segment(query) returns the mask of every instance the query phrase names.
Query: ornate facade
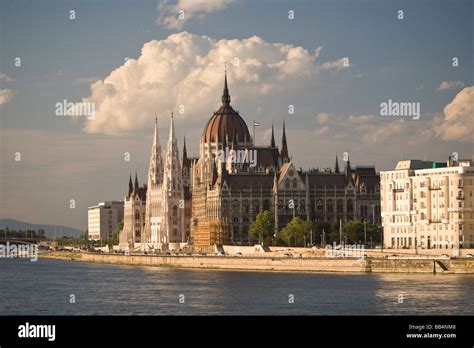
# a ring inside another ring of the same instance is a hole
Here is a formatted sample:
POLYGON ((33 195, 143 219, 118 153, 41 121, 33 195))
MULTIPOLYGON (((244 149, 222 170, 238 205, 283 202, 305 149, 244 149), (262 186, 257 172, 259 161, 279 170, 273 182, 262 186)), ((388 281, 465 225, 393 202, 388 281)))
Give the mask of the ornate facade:
POLYGON ((152 248, 162 249, 182 247, 184 242, 192 245, 196 251, 210 251, 214 245, 227 244, 249 244, 249 226, 259 213, 265 210, 274 211, 276 224, 276 234, 295 216, 323 223, 334 223, 365 219, 378 224, 380 213, 379 177, 374 167, 351 167, 349 160, 344 171, 340 172, 337 160, 334 170, 322 172, 314 169, 307 171, 297 170, 289 154, 285 125, 283 124, 281 148, 276 145, 273 127, 269 146, 256 146, 242 117, 232 108, 226 75, 221 107, 214 113, 205 126, 200 141, 199 158, 187 158, 186 143, 183 148, 183 156, 180 162, 174 131, 173 119, 171 123, 165 166, 163 168, 156 125, 149 170, 145 220, 141 245, 147 249, 152 248))

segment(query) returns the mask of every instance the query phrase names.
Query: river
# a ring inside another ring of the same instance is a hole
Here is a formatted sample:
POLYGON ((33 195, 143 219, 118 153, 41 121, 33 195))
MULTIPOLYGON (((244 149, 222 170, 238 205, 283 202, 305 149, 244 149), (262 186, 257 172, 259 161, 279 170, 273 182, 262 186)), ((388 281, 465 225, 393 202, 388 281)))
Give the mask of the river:
POLYGON ((126 266, 42 259, 35 262, 25 259, 0 259, 0 315, 452 315, 459 314, 472 315, 474 311, 474 275, 410 274, 338 274, 286 273, 175 269, 169 268, 126 266))

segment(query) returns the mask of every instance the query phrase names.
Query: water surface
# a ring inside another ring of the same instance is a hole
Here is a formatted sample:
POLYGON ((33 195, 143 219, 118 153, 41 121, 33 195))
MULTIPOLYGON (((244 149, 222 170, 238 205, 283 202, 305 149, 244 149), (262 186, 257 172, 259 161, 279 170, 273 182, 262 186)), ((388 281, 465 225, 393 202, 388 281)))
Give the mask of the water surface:
POLYGON ((225 315, 427 315, 450 315, 461 314, 470 315, 474 313, 474 275, 410 274, 349 274, 281 273, 206 270, 188 270, 153 267, 124 266, 41 259, 35 262, 23 259, 0 259, 0 315, 225 315), (75 304, 70 303, 70 294, 75 295, 75 304), (184 295, 184 303, 179 303, 180 295, 184 295), (290 295, 294 296, 294 303, 289 303, 290 295), (400 294, 404 299, 399 302, 400 294))

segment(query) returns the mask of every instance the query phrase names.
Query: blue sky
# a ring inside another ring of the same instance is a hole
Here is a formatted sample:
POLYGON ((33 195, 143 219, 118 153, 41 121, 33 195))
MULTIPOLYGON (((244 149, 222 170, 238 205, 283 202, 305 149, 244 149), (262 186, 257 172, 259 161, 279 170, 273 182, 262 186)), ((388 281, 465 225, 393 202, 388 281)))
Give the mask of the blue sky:
MULTIPOLYGON (((84 228, 86 207, 98 201, 123 198, 129 171, 137 170, 142 182, 146 175, 151 133, 150 122, 155 117, 150 109, 126 109, 137 122, 129 129, 121 125, 117 134, 109 134, 106 126, 87 128, 82 119, 71 120, 54 116, 54 104, 61 100, 78 101, 88 97, 100 105, 99 92, 91 90, 91 83, 109 77, 114 70, 123 67, 125 57, 139 59, 144 44, 153 40, 166 43, 169 35, 186 31, 194 43, 204 34, 221 50, 223 39, 236 39, 236 49, 243 49, 245 40, 255 35, 263 39, 254 52, 268 44, 280 44, 303 48, 314 59, 317 71, 307 79, 303 75, 299 84, 292 79, 282 80, 282 90, 267 94, 254 93, 271 75, 268 69, 256 70, 259 80, 251 87, 237 70, 230 72, 230 87, 235 105, 249 125, 255 118, 262 123, 257 132, 258 142, 265 143, 273 120, 280 138, 281 120, 286 118, 290 150, 297 165, 306 168, 332 166, 336 152, 351 151, 351 162, 376 165, 378 170, 390 169, 401 156, 443 160, 454 151, 470 159, 473 154, 472 141, 439 130, 445 123, 444 107, 456 100, 455 107, 465 99, 455 97, 464 92, 469 102, 468 88, 473 85, 473 1, 442 1, 315 1, 235 1, 208 12, 196 12, 179 28, 169 29, 156 22, 159 16, 158 1, 16 1, 0 0, 0 72, 9 78, 0 78, 0 90, 12 90, 8 102, 0 103, 0 118, 2 151, 1 194, 12 202, 0 206, 0 216, 17 218, 39 223, 58 223, 84 228), (421 103, 421 122, 380 119, 379 104, 389 99, 421 103), (59 188, 50 207, 35 208, 53 188, 59 188), (61 205, 77 195, 78 209, 72 213, 61 205), (12 161, 12 153, 22 151, 24 168, 12 161), (131 163, 120 161, 121 154, 128 150, 135 154, 131 163), (336 63, 342 57, 349 57, 350 68, 339 69, 336 63), (289 116, 286 112, 288 104, 295 104, 297 115, 289 116), (459 57, 459 67, 452 68, 451 57, 459 57), (21 57, 22 67, 14 67, 14 57, 21 57), (76 11, 76 20, 69 20, 69 10, 76 11), (397 19, 397 10, 404 10, 404 20, 397 19), (295 11, 295 19, 288 20, 288 10, 295 11), (444 80, 451 87, 437 90, 444 80), (321 46, 319 57, 313 52, 321 46), (323 69, 324 62, 333 67, 323 69), (371 138, 372 133, 384 139, 371 138), (141 111, 148 116, 137 117, 141 111)), ((197 154, 199 137, 206 120, 219 105, 221 85, 217 89, 210 82, 213 97, 187 106, 189 110, 199 110, 176 121, 178 137, 187 136, 188 152, 197 154)), ((171 99, 156 96, 156 110, 162 123, 162 143, 165 138, 168 116, 162 110, 174 105, 171 99)), ((104 111, 98 114, 110 117, 110 123, 117 119, 104 111)), ((177 1, 170 1, 167 6, 173 6, 177 1)))

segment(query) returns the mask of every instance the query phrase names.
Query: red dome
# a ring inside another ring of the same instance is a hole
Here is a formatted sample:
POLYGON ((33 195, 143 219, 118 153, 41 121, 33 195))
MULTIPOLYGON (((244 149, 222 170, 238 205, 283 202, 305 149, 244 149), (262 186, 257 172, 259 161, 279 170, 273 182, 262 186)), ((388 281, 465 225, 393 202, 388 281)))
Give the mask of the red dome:
POLYGON ((250 142, 250 134, 247 125, 243 119, 232 107, 223 105, 209 120, 207 123, 203 133, 203 142, 207 143, 212 142, 221 142, 227 141, 230 143, 234 143, 234 135, 237 137, 236 142, 250 142))
POLYGON ((244 142, 246 143, 250 143, 250 134, 247 125, 243 119, 230 105, 230 97, 227 85, 227 78, 225 75, 225 81, 224 92, 222 98, 223 105, 220 108, 209 120, 206 125, 203 132, 202 139, 204 143, 217 142, 223 143, 221 142, 228 141, 231 145, 234 141, 234 135, 236 138, 235 142, 240 143, 244 142))

